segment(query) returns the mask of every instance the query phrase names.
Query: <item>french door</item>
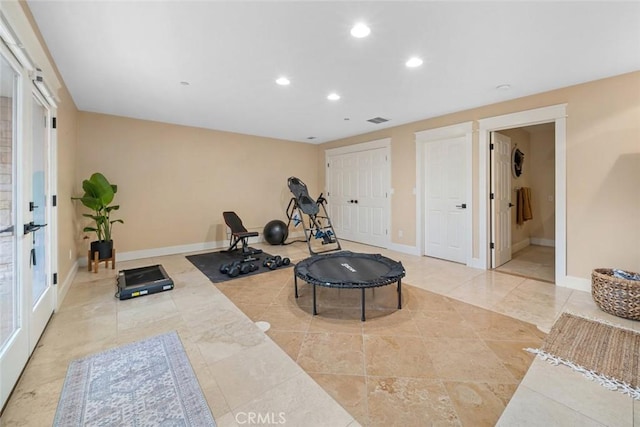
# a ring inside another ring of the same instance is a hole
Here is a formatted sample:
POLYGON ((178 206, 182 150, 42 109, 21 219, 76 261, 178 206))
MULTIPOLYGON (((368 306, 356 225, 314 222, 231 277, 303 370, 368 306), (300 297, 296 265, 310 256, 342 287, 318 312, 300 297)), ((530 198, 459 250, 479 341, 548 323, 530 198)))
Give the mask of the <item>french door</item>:
POLYGON ((327 183, 330 214, 333 225, 340 239, 347 240, 382 247, 387 247, 389 239, 388 233, 389 211, 389 147, 381 147, 359 151, 334 154, 328 156, 327 177, 327 183))
POLYGON ((51 193, 53 188, 52 175, 54 134, 51 128, 52 110, 39 95, 27 74, 5 49, 0 49, 0 407, 4 406, 7 399, 54 310, 56 297, 51 278, 53 254, 51 193))

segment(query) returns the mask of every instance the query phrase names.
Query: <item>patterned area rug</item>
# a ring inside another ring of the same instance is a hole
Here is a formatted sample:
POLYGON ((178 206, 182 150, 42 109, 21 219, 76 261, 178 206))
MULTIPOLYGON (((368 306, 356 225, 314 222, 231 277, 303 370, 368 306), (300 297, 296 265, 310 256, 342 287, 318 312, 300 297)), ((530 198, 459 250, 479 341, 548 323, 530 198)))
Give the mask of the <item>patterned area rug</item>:
POLYGON ((53 426, 216 426, 213 418, 177 333, 171 332, 76 360, 70 363, 55 417, 53 426))
POLYGON ((635 399, 640 401, 640 368, 637 357, 640 353, 640 333, 612 325, 584 318, 567 313, 563 313, 554 325, 540 349, 527 349, 553 364, 562 364, 582 373, 588 378, 595 381, 612 390, 617 390, 629 395, 635 399))

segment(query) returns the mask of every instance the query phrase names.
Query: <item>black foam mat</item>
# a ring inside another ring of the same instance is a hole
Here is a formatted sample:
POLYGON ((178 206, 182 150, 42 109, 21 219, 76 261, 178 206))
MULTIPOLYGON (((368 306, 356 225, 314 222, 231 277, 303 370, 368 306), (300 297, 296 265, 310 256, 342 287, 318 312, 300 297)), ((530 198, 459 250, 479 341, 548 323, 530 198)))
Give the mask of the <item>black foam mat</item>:
MULTIPOLYGON (((263 261, 269 257, 274 256, 264 252, 253 256, 259 259, 251 262, 259 267, 257 270, 234 277, 219 272, 221 264, 230 263, 237 260, 241 261, 244 257, 240 251, 232 252, 213 252, 186 256, 187 259, 213 282, 218 283, 271 271, 268 267, 263 267, 263 261)), ((278 269, 293 267, 293 263, 288 265, 279 267, 278 269)))

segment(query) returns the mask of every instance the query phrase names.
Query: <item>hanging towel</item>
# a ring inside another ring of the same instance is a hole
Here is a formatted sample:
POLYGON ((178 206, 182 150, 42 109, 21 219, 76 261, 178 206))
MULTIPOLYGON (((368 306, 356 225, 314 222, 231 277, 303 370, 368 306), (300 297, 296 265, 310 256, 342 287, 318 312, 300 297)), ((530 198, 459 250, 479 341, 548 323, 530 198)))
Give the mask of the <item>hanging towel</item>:
POLYGON ((534 217, 532 216, 531 199, 531 189, 527 187, 522 187, 516 191, 516 223, 521 226, 525 221, 530 220, 534 217))
POLYGON ((528 187, 523 187, 521 188, 523 203, 523 211, 522 209, 523 217, 523 222, 529 220, 533 219, 531 203, 531 189, 528 187))

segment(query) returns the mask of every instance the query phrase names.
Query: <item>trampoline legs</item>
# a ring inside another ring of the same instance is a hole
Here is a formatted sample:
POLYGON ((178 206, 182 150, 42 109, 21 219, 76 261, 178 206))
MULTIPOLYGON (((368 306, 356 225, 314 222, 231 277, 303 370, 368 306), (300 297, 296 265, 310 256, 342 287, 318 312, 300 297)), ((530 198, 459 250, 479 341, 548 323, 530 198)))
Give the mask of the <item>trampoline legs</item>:
POLYGON ((295 298, 298 298, 298 293, 297 280, 297 276, 295 276, 295 271, 294 273, 294 286, 295 294, 295 298))
POLYGON ((317 315, 316 302, 316 284, 312 285, 313 291, 313 315, 317 315))
POLYGON ((401 285, 401 280, 398 280, 397 290, 398 294, 398 309, 400 309, 402 308, 402 304, 401 300, 402 296, 401 285))
POLYGON ((361 297, 361 321, 365 322, 365 288, 362 288, 361 291, 362 292, 361 297))

